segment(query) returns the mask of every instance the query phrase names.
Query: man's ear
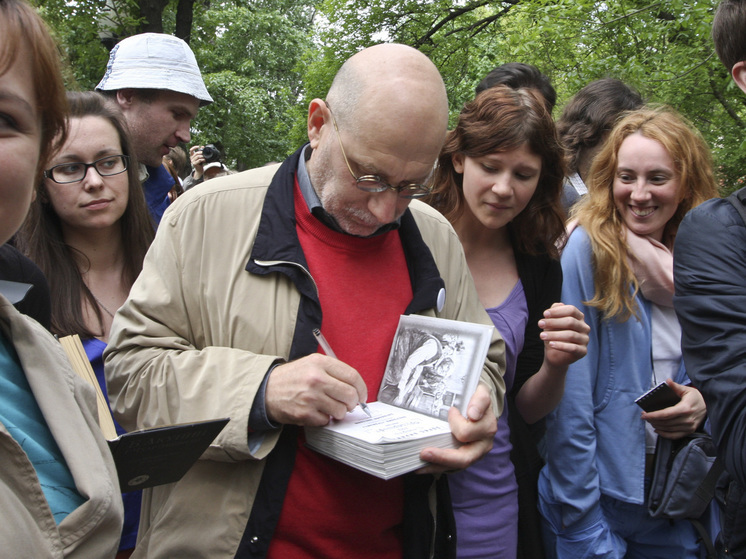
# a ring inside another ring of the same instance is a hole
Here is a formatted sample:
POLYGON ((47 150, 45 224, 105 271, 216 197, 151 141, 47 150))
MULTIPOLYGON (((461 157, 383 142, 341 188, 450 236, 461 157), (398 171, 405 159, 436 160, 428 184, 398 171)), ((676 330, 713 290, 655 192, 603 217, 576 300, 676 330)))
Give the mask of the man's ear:
POLYGON ((312 149, 316 149, 320 140, 322 128, 328 120, 327 119, 329 111, 324 100, 316 98, 310 102, 308 112, 307 129, 309 142, 312 149))
POLYGON ((135 89, 131 88, 121 89, 116 91, 116 100, 122 110, 125 111, 131 108, 135 102, 137 95, 135 89))
POLYGON ((731 72, 733 79, 740 89, 746 93, 746 61, 740 61, 735 64, 732 69, 731 72))

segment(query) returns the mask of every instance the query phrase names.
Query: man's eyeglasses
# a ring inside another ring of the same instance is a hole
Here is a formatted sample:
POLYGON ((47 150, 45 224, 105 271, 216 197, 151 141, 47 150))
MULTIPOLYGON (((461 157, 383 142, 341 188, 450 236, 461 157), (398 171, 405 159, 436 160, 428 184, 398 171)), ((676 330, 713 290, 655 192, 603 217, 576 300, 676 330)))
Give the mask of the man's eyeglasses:
POLYGON ((400 197, 410 199, 421 198, 431 193, 433 186, 416 183, 409 183, 398 186, 390 185, 377 175, 368 175, 356 176, 352 170, 346 155, 336 121, 329 105, 325 102, 326 105, 329 110, 339 143, 343 157, 350 173, 355 180, 357 188, 366 192, 375 193, 379 193, 388 190, 396 191, 400 197))
POLYGON ((56 183, 61 184, 67 184, 82 181, 86 175, 89 168, 93 167, 101 177, 106 177, 120 174, 127 170, 128 167, 129 157, 125 155, 113 155, 104 157, 90 163, 76 162, 70 162, 57 165, 45 171, 44 176, 56 183))

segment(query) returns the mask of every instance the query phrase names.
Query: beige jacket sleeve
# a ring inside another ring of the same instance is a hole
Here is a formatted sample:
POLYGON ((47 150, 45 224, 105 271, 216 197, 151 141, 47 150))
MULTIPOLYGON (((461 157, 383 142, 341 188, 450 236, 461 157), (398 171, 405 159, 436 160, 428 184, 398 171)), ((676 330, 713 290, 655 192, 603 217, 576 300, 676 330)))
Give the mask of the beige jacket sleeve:
POLYGON ((114 416, 127 430, 223 417, 232 419, 203 457, 215 460, 233 461, 264 458, 279 435, 279 430, 267 432, 260 447, 250 450, 248 444, 248 417, 257 390, 271 365, 288 354, 292 333, 290 325, 284 323, 270 328, 269 318, 292 316, 292 293, 290 288, 277 285, 263 286, 245 270, 255 232, 253 223, 248 223, 245 208, 262 201, 248 188, 211 193, 208 189, 180 197, 166 213, 127 301, 117 314, 112 326, 105 366, 108 392, 114 416))

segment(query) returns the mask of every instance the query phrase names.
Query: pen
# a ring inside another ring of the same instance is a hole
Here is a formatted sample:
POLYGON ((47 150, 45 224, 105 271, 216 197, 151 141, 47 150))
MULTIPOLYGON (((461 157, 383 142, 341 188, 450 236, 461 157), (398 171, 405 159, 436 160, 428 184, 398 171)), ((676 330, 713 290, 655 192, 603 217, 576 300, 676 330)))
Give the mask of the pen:
MULTIPOLYGON (((337 359, 336 355, 332 349, 328 342, 324 336, 318 328, 317 328, 313 330, 313 334, 316 339, 323 350, 327 356, 337 359)), ((368 416, 368 417, 372 418, 372 415, 366 403, 364 402, 359 402, 359 405, 368 416)))

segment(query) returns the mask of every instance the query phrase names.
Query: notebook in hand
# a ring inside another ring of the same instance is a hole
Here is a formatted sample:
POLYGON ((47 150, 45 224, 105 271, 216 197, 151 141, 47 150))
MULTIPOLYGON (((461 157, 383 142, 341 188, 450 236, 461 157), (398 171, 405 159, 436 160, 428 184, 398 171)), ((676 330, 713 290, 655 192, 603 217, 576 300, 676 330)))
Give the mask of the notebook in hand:
POLYGON ((60 338, 60 343, 67 354, 74 371, 95 389, 98 409, 99 424, 107 441, 116 465, 120 488, 123 493, 169 483, 173 483, 181 479, 230 420, 224 418, 158 427, 131 432, 118 436, 108 405, 78 335, 73 335, 60 338))

